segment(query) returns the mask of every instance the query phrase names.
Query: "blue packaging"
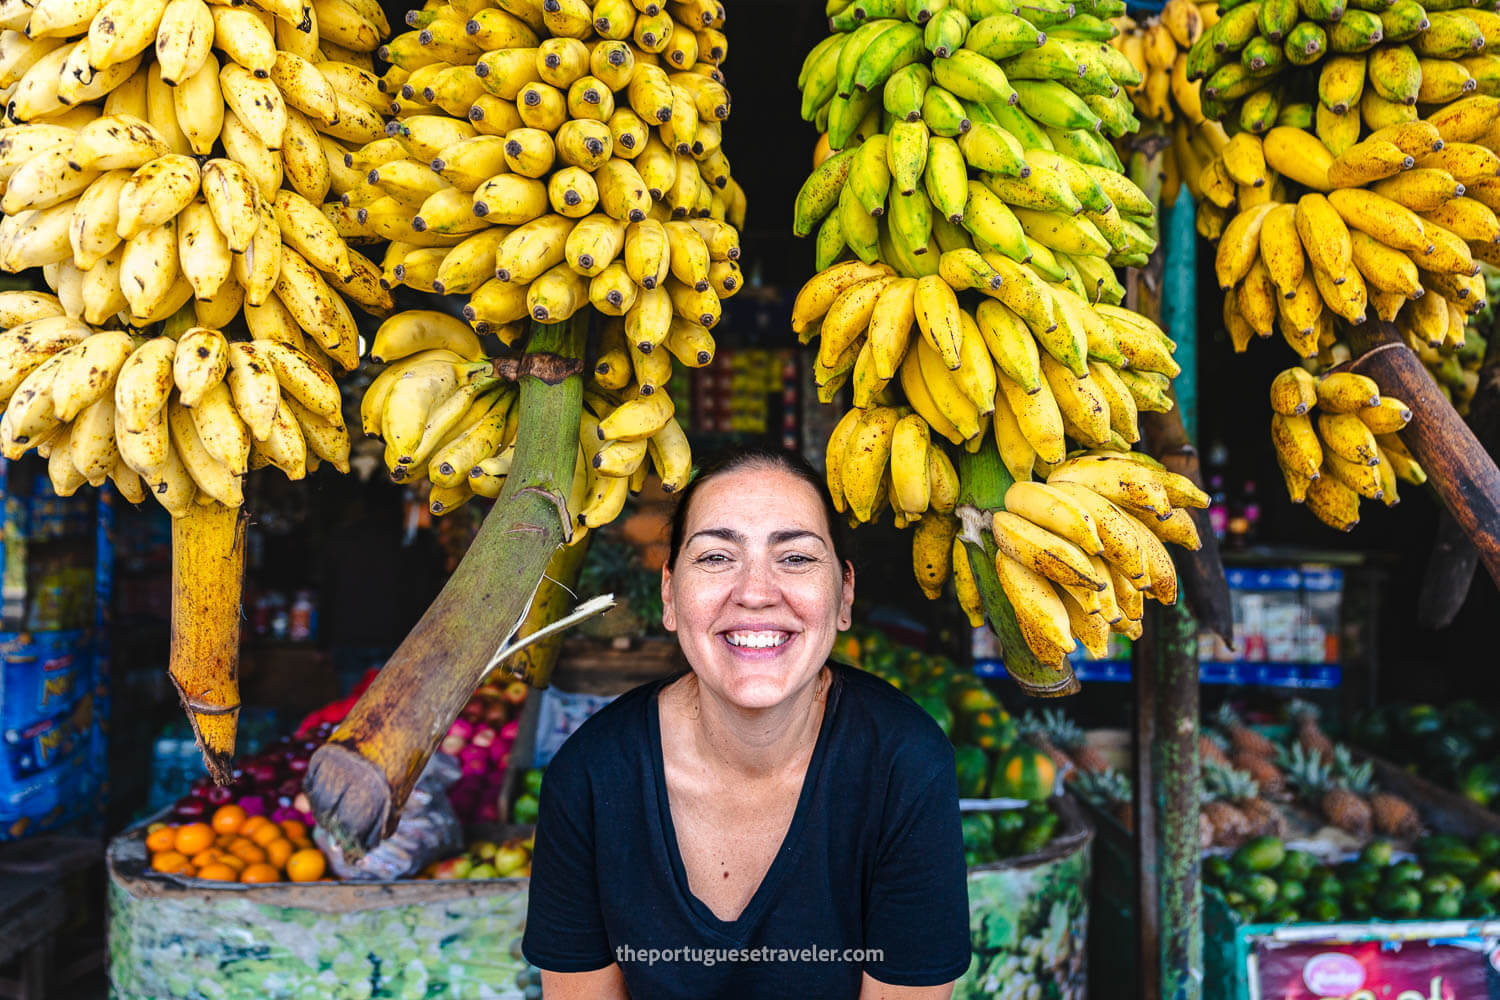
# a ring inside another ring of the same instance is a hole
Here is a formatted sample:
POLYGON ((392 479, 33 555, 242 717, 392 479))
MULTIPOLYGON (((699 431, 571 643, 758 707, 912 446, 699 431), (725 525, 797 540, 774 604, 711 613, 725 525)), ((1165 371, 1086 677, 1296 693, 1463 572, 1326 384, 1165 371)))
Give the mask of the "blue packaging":
POLYGON ((93 661, 90 631, 81 629, 58 632, 0 632, 0 728, 8 730, 67 713, 90 691, 93 683, 93 661))

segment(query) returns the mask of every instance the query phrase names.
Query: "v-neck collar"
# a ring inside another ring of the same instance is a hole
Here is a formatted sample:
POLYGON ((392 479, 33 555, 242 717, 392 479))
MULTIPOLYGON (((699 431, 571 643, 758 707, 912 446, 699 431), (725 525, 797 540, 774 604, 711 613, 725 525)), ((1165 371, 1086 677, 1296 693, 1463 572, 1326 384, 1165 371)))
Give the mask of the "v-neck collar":
POLYGON ((829 663, 831 681, 816 743, 805 774, 792 820, 771 864, 748 904, 733 921, 722 920, 692 892, 676 836, 665 777, 658 699, 662 689, 677 678, 666 678, 647 700, 650 756, 665 852, 681 897, 688 908, 706 929, 732 943, 742 943, 777 896, 782 882, 801 854, 803 843, 801 834, 821 772, 828 736, 837 707, 842 686, 837 664, 829 663))

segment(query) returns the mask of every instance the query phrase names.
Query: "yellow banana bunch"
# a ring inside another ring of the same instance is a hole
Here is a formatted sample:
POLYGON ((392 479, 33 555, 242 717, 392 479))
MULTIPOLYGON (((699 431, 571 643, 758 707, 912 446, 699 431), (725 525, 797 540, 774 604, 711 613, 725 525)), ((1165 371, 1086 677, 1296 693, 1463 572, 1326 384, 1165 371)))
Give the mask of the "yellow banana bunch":
POLYGON ((1378 386, 1368 377, 1347 371, 1334 371, 1317 379, 1301 367, 1280 372, 1271 383, 1272 441, 1292 501, 1306 504, 1315 516, 1337 530, 1350 531, 1359 522, 1359 498, 1379 500, 1391 507, 1399 502, 1398 479, 1420 486, 1426 479, 1424 471, 1403 444, 1398 433, 1412 418, 1411 410, 1401 401, 1380 394, 1378 386))
POLYGON ((242 338, 237 319, 253 310, 292 316, 296 342, 329 371, 351 371, 359 361, 350 304, 380 316, 393 306, 375 263, 350 247, 377 235, 348 225, 338 200, 353 184, 343 158, 353 149, 384 135, 386 98, 379 91, 371 57, 388 28, 378 6, 330 0, 325 23, 300 6, 277 3, 218 8, 198 0, 110 0, 67 12, 29 10, 8 27, 33 39, 5 69, 13 96, 0 119, 0 140, 10 151, 3 173, 4 270, 40 267, 67 314, 90 324, 144 330, 189 307, 191 323, 242 338), (283 267, 283 246, 292 252, 305 266, 283 267))
POLYGON ((463 314, 478 334, 494 334, 510 347, 518 343, 528 320, 558 323, 585 307, 654 324, 664 300, 677 317, 712 329, 722 314, 722 302, 740 290, 738 228, 744 224, 745 198, 722 150, 722 128, 732 106, 720 67, 727 53, 722 5, 645 12, 625 4, 544 11, 514 4, 470 6, 429 3, 407 19, 414 29, 397 35, 378 50, 391 67, 378 82, 396 114, 389 133, 352 152, 349 163, 362 173, 344 199, 356 225, 392 242, 381 267, 383 283, 469 297, 463 314))
POLYGON ((515 391, 486 354, 479 338, 494 335, 506 348, 521 348, 530 322, 560 323, 591 307, 600 315, 591 332, 578 464, 568 506, 575 541, 616 516, 654 468, 667 493, 684 488, 691 471, 691 451, 668 389, 675 362, 691 368, 711 364, 724 303, 744 286, 738 263, 746 200, 722 150, 722 128, 732 106, 720 67, 727 54, 722 5, 629 6, 502 4, 459 5, 431 2, 406 17, 413 30, 392 37, 377 52, 391 67, 376 83, 395 114, 388 131, 347 152, 337 225, 390 241, 377 270, 381 286, 465 296, 462 321, 438 311, 409 311, 387 319, 371 342, 370 359, 384 365, 360 404, 365 433, 386 441, 385 463, 398 482, 431 482, 430 510, 445 514, 476 496, 495 498, 508 475, 516 428, 515 391))

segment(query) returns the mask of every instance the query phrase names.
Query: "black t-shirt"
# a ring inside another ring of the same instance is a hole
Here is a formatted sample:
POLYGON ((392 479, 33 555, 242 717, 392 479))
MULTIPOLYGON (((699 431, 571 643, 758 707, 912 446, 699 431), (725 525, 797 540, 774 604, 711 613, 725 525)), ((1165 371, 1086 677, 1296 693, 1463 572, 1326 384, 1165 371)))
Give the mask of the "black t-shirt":
POLYGON ((970 965, 966 882, 953 750, 941 730, 920 707, 884 681, 857 669, 830 663, 834 675, 822 724, 788 833, 764 880, 738 920, 724 922, 690 892, 672 824, 664 777, 656 694, 672 679, 652 682, 625 693, 590 719, 564 743, 546 772, 537 824, 523 953, 533 965, 555 972, 591 972, 618 960, 633 1000, 796 997, 823 1000, 855 1000, 864 970, 883 983, 908 986, 938 985, 957 979, 970 965), (848 955, 846 949, 874 950, 874 957, 848 955), (660 953, 685 948, 694 950, 664 958, 660 953))

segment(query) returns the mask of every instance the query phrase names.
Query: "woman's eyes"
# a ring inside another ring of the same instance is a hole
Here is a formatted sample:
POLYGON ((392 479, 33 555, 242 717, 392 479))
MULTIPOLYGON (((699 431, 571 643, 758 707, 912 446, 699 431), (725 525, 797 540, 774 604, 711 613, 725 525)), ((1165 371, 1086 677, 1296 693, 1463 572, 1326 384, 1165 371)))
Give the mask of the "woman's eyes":
MULTIPOLYGON (((791 553, 779 557, 778 562, 800 568, 817 563, 819 560, 812 556, 800 553, 791 553)), ((693 561, 698 565, 724 565, 733 561, 729 555, 721 552, 710 552, 695 557, 693 561)))

